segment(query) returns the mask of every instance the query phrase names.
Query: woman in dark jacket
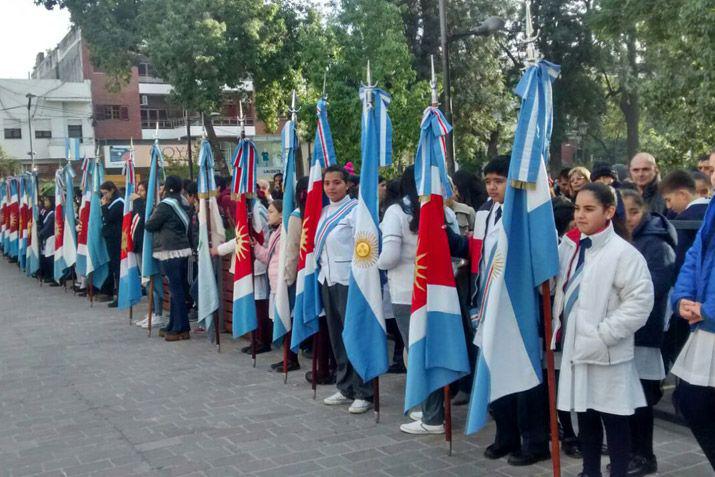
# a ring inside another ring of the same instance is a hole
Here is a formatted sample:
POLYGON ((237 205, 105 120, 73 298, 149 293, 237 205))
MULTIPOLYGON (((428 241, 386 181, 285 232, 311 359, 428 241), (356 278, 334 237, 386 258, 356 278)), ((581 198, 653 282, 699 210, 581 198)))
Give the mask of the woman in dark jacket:
MULTIPOLYGON (((38 238, 40 245, 40 273, 42 278, 45 283, 54 283, 53 274, 53 255, 46 255, 46 243, 48 239, 54 240, 55 221, 54 218, 54 209, 55 205, 53 196, 48 195, 43 197, 42 202, 43 207, 40 219, 40 224, 38 224, 38 238)), ((54 242, 49 249, 54 251, 54 242)))
POLYGON ((168 278, 171 298, 170 307, 170 317, 168 325, 159 332, 165 336, 165 341, 176 341, 190 338, 190 328, 186 303, 185 288, 188 260, 192 253, 189 238, 189 231, 190 221, 188 212, 182 204, 181 194, 182 184, 181 179, 175 176, 168 176, 164 185, 164 199, 157 205, 149 219, 145 224, 145 230, 153 234, 153 257, 159 260, 163 272, 168 278))
POLYGON ((106 293, 115 298, 107 305, 111 308, 117 307, 117 296, 120 271, 122 224, 123 218, 124 200, 120 197, 119 192, 115 184, 110 181, 106 181, 100 187, 100 191, 102 195, 102 215, 103 219, 102 234, 105 240, 109 257, 109 267, 110 275, 107 279, 103 288, 106 293))
POLYGON ((632 451, 633 456, 629 466, 629 474, 645 475, 657 472, 657 463, 653 450, 653 407, 662 397, 660 382, 666 377, 660 349, 662 343, 669 291, 674 282, 675 247, 677 242, 675 229, 664 216, 648 211, 648 206, 640 194, 632 190, 621 190, 626 216, 626 226, 631 236, 632 245, 645 257, 654 287, 654 305, 647 322, 635 335, 635 361, 648 406, 635 409, 635 413, 630 419, 632 451))

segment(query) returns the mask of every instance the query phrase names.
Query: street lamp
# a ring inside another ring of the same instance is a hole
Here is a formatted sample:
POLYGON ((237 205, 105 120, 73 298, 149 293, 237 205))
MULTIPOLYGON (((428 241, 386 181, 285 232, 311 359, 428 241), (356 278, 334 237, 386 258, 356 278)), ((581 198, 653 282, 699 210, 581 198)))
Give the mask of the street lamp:
MULTIPOLYGON (((448 34, 446 14, 446 0, 439 0, 439 9, 441 40, 444 99, 443 109, 447 120, 452 124, 451 86, 449 60, 449 44, 452 40, 472 36, 489 36, 503 29, 505 24, 504 20, 498 17, 494 16, 489 17, 476 28, 472 30, 451 35, 448 34)), ((454 130, 447 137, 447 166, 449 174, 455 171, 453 138, 454 130)))
POLYGON ((30 151, 29 153, 31 158, 32 168, 35 171, 35 162, 33 148, 32 134, 31 119, 30 111, 31 107, 31 102, 33 97, 37 96, 31 93, 27 93, 26 96, 28 100, 27 106, 28 126, 29 133, 30 151))

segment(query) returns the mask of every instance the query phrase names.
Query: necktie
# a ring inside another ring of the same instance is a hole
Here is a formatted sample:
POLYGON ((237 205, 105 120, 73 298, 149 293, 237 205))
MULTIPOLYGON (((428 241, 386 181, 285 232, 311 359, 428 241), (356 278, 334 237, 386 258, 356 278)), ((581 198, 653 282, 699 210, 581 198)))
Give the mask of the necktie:
POLYGON ((501 218, 502 214, 502 208, 503 207, 499 206, 496 212, 495 219, 495 224, 498 223, 501 218))

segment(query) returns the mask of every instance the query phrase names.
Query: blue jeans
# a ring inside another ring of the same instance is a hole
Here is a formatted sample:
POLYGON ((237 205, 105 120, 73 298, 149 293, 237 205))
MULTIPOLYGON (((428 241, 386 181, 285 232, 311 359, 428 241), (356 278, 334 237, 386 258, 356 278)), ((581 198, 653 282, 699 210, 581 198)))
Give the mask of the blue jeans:
POLYGON ((170 316, 167 328, 168 332, 180 332, 189 331, 190 327, 188 317, 188 311, 186 307, 185 292, 185 284, 187 280, 187 257, 182 257, 161 261, 161 267, 169 282, 170 298, 170 316))

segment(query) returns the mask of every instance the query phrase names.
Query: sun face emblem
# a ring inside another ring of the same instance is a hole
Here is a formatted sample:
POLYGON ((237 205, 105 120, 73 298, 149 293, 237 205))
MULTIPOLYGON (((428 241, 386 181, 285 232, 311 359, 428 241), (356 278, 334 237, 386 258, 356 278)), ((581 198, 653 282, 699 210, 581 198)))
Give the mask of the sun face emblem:
POLYGON ((302 228, 300 240, 300 251, 304 256, 307 252, 307 248, 308 228, 309 219, 307 216, 303 223, 302 228))
MULTIPOLYGON (((425 292, 426 276, 424 272, 427 268, 427 266, 421 263, 427 254, 426 252, 416 256, 415 262, 414 277, 414 286, 425 292)), ((419 250, 419 242, 416 249, 419 250)))
POLYGON ((368 268, 376 263, 378 256, 378 245, 377 238, 374 234, 367 232, 360 232, 355 236, 354 257, 354 261, 356 265, 362 268, 368 268))
POLYGON ((122 234, 121 250, 129 252, 128 251, 127 247, 128 243, 128 234, 125 230, 122 234))
POLYGON ((249 243, 249 239, 247 230, 245 225, 241 225, 236 227, 236 239, 235 237, 236 245, 235 252, 238 258, 242 260, 245 259, 248 253, 249 243))

